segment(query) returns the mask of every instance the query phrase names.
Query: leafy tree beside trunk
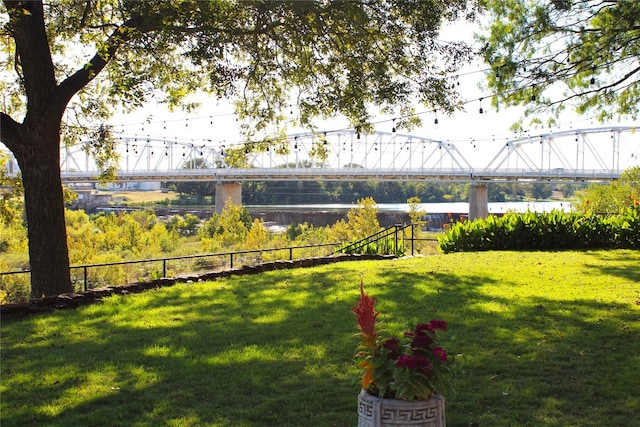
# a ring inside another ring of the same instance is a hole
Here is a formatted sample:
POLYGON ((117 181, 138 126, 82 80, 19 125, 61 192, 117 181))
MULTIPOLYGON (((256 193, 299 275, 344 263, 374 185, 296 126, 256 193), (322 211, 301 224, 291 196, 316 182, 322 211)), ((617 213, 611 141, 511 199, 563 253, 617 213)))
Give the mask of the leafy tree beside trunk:
MULTIPOLYGON (((348 1, 116 0, 108 1, 86 0, 27 1, 3 0, 0 6, 0 68, 0 92, 4 96, 0 114, 1 142, 13 152, 22 173, 27 216, 32 293, 35 297, 73 291, 70 277, 59 163, 59 146, 90 139, 86 149, 92 151, 107 174, 118 170, 113 142, 104 124, 117 105, 131 111, 152 99, 174 107, 194 107, 186 96, 200 89, 214 97, 234 100, 244 137, 262 147, 282 132, 282 124, 293 116, 294 124, 312 128, 314 118, 343 115, 361 132, 370 130, 370 109, 374 106, 398 117, 411 117, 417 102, 446 113, 461 105, 456 93, 454 73, 472 53, 465 44, 440 41, 437 34, 443 21, 474 17, 475 1, 348 1)), ((397 119, 396 128, 416 123, 414 119, 397 119)))
MULTIPOLYGON (((640 2, 636 0, 601 1, 483 0, 482 5, 489 17, 487 28, 477 39, 482 45, 481 52, 490 69, 486 85, 496 94, 491 98, 495 106, 525 105, 527 113, 560 112, 572 106, 578 114, 592 112, 602 121, 623 117, 637 118, 640 102, 640 2)), ((556 120, 552 116, 550 125, 556 120)))

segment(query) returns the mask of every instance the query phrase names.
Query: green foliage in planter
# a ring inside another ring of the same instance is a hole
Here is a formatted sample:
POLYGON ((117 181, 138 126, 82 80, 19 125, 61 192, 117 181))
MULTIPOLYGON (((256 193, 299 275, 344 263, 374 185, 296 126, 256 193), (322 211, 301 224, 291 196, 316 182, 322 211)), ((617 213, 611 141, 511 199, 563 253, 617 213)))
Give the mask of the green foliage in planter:
POLYGON ((358 244, 355 243, 359 242, 354 238, 352 242, 342 244, 339 250, 340 252, 348 254, 367 254, 388 255, 393 254, 397 256, 403 256, 405 252, 404 243, 398 242, 397 246, 393 236, 388 236, 386 237, 371 241, 366 240, 362 241, 358 244))
POLYGON ((624 209, 618 215, 606 216, 571 212, 567 213, 557 210, 547 213, 528 212, 524 213, 509 213, 501 217, 491 216, 485 219, 455 223, 438 239, 440 248, 444 253, 470 251, 499 250, 547 250, 570 249, 621 248, 640 249, 640 206, 634 203, 634 206, 624 209))
POLYGON ((405 251, 403 243, 400 241, 397 242, 397 246, 395 239, 391 236, 387 236, 386 238, 378 241, 377 244, 377 253, 383 255, 388 255, 393 254, 397 256, 403 256, 405 251))

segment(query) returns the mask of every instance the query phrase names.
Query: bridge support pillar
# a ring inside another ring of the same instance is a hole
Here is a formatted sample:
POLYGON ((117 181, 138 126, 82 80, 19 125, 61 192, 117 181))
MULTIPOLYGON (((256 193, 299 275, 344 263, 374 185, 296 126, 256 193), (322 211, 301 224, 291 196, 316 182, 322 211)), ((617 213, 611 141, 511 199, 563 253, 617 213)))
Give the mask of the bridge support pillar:
POLYGON ((486 183, 472 183, 469 196, 469 220, 473 220, 477 218, 486 218, 488 215, 488 187, 486 183))
POLYGON ((233 182, 235 183, 226 183, 220 183, 216 184, 215 197, 215 212, 219 214, 223 209, 227 200, 231 199, 232 203, 237 206, 242 206, 241 183, 233 182))

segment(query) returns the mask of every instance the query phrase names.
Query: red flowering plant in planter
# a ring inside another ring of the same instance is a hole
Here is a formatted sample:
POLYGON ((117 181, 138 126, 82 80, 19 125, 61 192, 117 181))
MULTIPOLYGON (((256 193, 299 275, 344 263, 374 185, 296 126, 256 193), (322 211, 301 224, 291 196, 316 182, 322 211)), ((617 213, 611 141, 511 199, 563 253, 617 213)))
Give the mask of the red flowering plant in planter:
POLYGON ((362 282, 359 289, 361 293, 359 303, 353 310, 357 317, 360 342, 354 356, 357 365, 364 370, 362 377, 362 388, 375 397, 408 400, 427 400, 438 392, 443 393, 450 389, 449 381, 451 380, 453 359, 442 346, 438 344, 438 331, 446 332, 448 328, 447 322, 442 320, 432 320, 428 323, 418 323, 412 331, 405 332, 402 338, 385 336, 380 324, 377 320, 379 313, 375 311, 375 299, 366 294, 362 282))

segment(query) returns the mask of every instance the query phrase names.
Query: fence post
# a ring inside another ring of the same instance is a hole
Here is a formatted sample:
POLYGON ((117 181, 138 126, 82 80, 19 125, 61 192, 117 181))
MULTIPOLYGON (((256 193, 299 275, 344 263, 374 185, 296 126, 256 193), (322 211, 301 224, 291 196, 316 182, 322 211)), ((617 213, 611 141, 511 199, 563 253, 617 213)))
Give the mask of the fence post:
POLYGON ((233 253, 230 253, 230 269, 233 269, 233 253))
POLYGON ((166 259, 163 259, 163 273, 162 277, 165 278, 166 278, 166 259))
POLYGON ((289 249, 289 258, 290 256, 289 260, 293 260, 293 249, 291 246, 289 249))
POLYGON ((86 264, 83 268, 84 276, 84 291, 87 291, 87 268, 86 264))
POLYGON ((411 223, 411 255, 413 258, 414 254, 414 230, 415 224, 411 223))
POLYGON ((395 254, 397 255, 399 251, 398 244, 398 236, 399 226, 397 223, 395 226, 394 238, 395 236, 395 254))

